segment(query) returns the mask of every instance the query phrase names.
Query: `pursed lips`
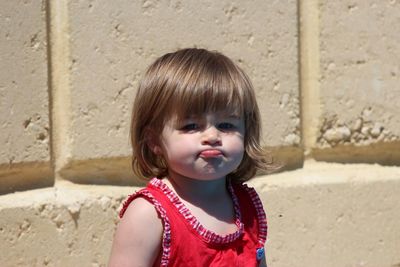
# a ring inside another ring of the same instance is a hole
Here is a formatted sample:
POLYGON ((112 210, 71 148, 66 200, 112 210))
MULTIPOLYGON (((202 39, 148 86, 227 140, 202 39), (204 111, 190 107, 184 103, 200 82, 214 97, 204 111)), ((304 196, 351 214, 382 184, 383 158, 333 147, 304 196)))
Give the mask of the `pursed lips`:
POLYGON ((201 151, 199 154, 200 157, 203 158, 207 159, 210 158, 218 158, 222 156, 224 156, 223 155, 222 151, 215 149, 208 149, 201 151))

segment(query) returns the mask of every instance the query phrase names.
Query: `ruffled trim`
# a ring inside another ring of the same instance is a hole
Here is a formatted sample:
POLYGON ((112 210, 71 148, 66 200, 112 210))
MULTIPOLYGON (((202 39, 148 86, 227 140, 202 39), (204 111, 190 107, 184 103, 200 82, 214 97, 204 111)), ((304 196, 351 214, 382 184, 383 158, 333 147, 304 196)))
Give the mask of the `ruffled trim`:
POLYGON ((149 201, 155 208, 160 216, 162 220, 164 228, 163 234, 162 245, 162 249, 161 262, 160 266, 164 267, 168 266, 171 248, 171 230, 170 223, 165 210, 162 206, 147 189, 142 189, 134 194, 129 196, 124 202, 121 210, 119 214, 120 218, 122 218, 126 210, 131 202, 135 199, 139 197, 143 197, 149 201))
POLYGON ((166 195, 171 202, 177 209, 198 234, 208 243, 223 244, 229 243, 234 241, 240 237, 244 230, 244 226, 241 220, 241 215, 240 210, 239 203, 234 191, 230 182, 228 184, 228 188, 231 194, 233 201, 235 213, 235 223, 238 229, 236 232, 223 236, 209 230, 202 226, 195 216, 191 214, 190 210, 181 202, 179 198, 161 179, 153 178, 150 182, 150 184, 159 189, 166 195))
POLYGON ((263 205, 257 193, 254 188, 249 187, 245 184, 243 184, 243 187, 248 193, 256 210, 259 230, 258 237, 260 248, 263 248, 267 239, 267 229, 268 231, 267 220, 266 215, 264 210, 263 205))

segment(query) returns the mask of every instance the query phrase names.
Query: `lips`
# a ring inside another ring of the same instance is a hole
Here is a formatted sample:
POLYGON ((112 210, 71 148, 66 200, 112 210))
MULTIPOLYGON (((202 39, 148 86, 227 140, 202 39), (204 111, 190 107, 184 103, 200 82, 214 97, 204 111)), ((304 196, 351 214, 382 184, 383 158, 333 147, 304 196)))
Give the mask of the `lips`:
POLYGON ((200 152, 199 156, 202 158, 208 159, 209 158, 217 158, 222 156, 223 154, 220 150, 212 149, 207 149, 209 150, 204 150, 200 152))

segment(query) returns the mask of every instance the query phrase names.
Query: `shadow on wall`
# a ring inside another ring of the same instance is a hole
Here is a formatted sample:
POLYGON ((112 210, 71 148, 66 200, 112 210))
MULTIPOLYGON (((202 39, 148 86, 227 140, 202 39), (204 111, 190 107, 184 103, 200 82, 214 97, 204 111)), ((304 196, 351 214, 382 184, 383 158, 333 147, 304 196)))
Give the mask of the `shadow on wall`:
POLYGON ((372 164, 374 163, 386 166, 400 166, 400 141, 387 143, 383 142, 371 144, 368 146, 359 146, 342 144, 332 148, 328 148, 314 149, 313 152, 314 157, 317 161, 321 161, 343 163, 368 163, 372 164))

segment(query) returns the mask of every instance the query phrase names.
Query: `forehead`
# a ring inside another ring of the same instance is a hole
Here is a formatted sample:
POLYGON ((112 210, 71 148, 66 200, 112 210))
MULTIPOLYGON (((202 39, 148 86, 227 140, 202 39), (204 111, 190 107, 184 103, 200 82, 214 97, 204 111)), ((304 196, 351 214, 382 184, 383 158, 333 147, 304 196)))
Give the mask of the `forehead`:
POLYGON ((222 118, 227 119, 242 119, 243 115, 241 111, 237 109, 222 109, 213 111, 215 110, 196 111, 196 112, 192 111, 177 113, 170 117, 176 121, 181 121, 189 119, 201 119, 214 118, 218 119, 222 118))

